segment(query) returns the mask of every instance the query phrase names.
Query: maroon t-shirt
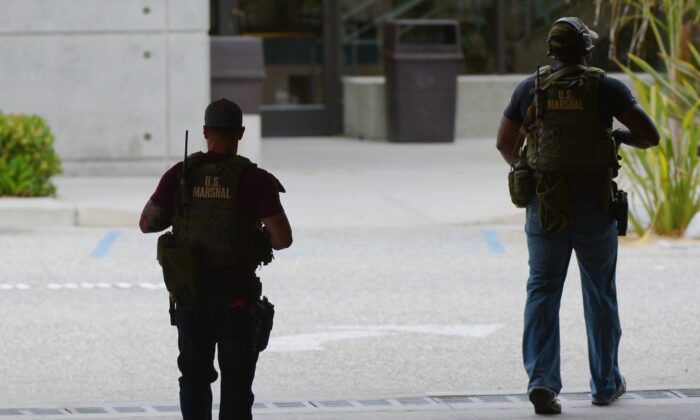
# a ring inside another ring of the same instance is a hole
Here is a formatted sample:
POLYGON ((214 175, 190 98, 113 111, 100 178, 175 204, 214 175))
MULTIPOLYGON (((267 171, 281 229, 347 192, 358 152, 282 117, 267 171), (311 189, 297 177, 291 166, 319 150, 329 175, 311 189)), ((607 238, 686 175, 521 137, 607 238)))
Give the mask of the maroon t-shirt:
MULTIPOLYGON (((243 173, 240 182, 238 200, 244 211, 251 217, 258 220, 278 215, 284 211, 278 194, 285 191, 281 183, 270 173, 260 168, 255 167, 247 170, 243 173)), ((179 201, 178 189, 182 170, 182 162, 179 162, 166 172, 162 177, 155 192, 151 197, 151 202, 174 215, 179 201)), ((230 155, 207 152, 204 156, 204 162, 214 162, 230 158, 230 155)))
MULTIPOLYGON (((243 210, 252 218, 259 220, 278 215, 284 211, 280 201, 279 192, 286 192, 281 183, 270 173, 257 167, 253 167, 246 170, 241 176, 238 195, 238 200, 243 210)), ((202 286, 201 296, 205 297, 226 295, 232 297, 254 297, 255 277, 254 270, 247 267, 233 266, 214 270, 210 270, 205 273, 205 282, 202 286)), ((180 161, 164 174, 150 199, 152 203, 164 210, 174 214, 179 204, 179 184, 183 165, 180 161)), ((214 162, 230 158, 230 155, 207 152, 204 157, 204 162, 214 162)))

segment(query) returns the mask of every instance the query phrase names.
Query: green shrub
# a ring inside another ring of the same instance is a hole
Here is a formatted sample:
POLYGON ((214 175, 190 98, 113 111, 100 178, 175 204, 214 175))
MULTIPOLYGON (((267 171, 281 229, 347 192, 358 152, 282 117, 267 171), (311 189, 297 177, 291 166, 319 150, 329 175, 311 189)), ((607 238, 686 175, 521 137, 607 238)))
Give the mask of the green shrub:
POLYGON ((45 120, 38 116, 32 115, 8 115, 0 113, 0 196, 16 196, 25 197, 54 195, 56 188, 50 181, 50 177, 61 172, 60 160, 53 147, 54 137, 45 120))

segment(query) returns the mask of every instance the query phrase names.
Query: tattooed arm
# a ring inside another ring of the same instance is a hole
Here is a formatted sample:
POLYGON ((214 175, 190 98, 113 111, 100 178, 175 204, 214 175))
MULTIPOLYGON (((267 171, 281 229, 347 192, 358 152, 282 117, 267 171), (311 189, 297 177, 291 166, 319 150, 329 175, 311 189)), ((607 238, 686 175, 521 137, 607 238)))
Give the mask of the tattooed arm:
POLYGON ((150 199, 143 209, 139 223, 139 227, 143 233, 158 232, 168 228, 171 224, 172 214, 156 205, 150 199))

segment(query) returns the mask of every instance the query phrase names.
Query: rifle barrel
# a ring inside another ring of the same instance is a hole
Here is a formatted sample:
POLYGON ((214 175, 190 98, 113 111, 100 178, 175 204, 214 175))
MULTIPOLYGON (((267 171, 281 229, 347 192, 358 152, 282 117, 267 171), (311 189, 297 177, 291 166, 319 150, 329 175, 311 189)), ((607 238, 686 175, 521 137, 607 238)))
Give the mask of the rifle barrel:
POLYGON ((188 130, 186 130, 185 139, 185 148, 184 157, 185 161, 187 159, 188 141, 188 130))
POLYGON ((540 84, 540 66, 538 63, 536 68, 535 89, 535 120, 539 120, 542 115, 542 111, 541 93, 542 95, 540 84))
POLYGON ((180 205, 181 211, 186 211, 187 207, 189 204, 189 200, 187 184, 187 164, 188 134, 188 130, 186 130, 185 139, 185 149, 182 170, 180 178, 180 205))

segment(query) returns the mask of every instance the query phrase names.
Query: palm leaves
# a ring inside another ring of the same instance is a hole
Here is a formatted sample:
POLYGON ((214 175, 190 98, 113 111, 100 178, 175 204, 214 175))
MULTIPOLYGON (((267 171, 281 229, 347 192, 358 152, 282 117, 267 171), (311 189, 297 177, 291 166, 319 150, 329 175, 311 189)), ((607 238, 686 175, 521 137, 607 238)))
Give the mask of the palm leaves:
POLYGON ((647 30, 651 32, 664 67, 659 70, 634 53, 628 53, 629 65, 622 64, 617 58, 613 47, 611 57, 633 80, 640 103, 656 123, 660 134, 659 146, 647 150, 625 149, 621 151, 625 162, 623 171, 632 190, 633 210, 630 215, 631 225, 640 236, 652 232, 662 235, 681 236, 694 216, 700 209, 700 162, 698 158, 700 91, 700 55, 692 43, 689 35, 700 20, 700 0, 614 0, 609 2, 612 14, 611 31, 616 33, 626 25, 634 25, 633 47, 638 48, 647 30), (640 69, 643 75, 638 74, 631 69, 631 64, 640 69))

